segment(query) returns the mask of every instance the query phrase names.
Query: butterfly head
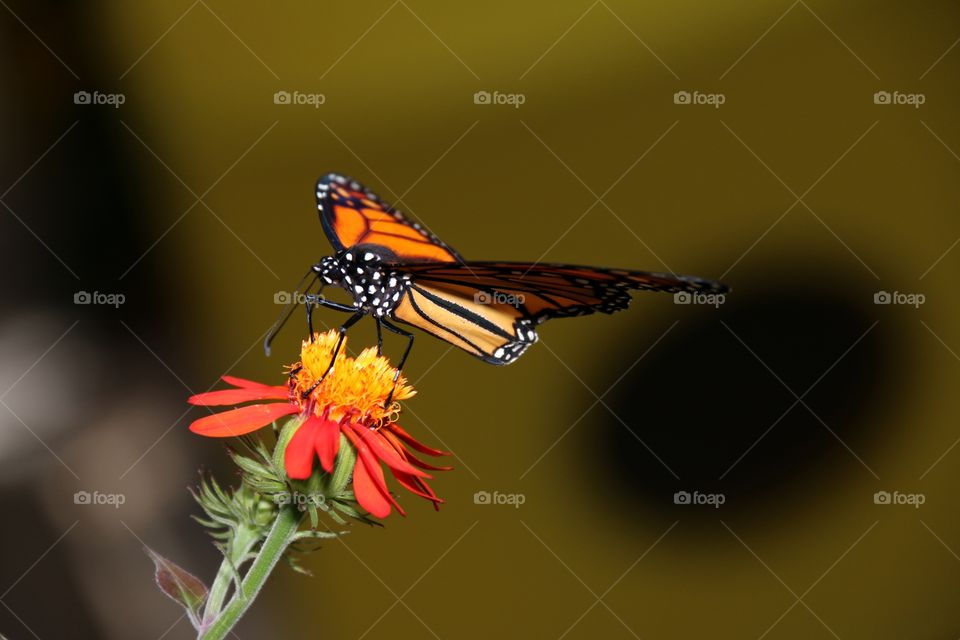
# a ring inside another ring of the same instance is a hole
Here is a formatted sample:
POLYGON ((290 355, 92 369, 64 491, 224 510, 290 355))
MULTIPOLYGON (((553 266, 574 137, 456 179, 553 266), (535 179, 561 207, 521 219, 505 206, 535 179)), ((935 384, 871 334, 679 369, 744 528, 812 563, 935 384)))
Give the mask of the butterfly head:
POLYGON ((373 252, 352 248, 338 252, 335 256, 325 256, 316 264, 312 268, 325 285, 338 285, 351 284, 351 280, 364 279, 380 269, 381 256, 373 252))
POLYGON ((347 273, 336 256, 325 256, 316 264, 311 268, 325 285, 340 285, 347 273))

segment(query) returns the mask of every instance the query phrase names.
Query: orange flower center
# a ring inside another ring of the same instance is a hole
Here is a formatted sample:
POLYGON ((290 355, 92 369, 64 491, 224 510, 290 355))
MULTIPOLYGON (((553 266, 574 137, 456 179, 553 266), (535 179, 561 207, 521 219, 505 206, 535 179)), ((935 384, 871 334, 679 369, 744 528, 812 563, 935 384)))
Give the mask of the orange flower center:
POLYGON ((355 359, 346 355, 346 337, 344 339, 332 368, 328 368, 340 334, 332 330, 303 341, 300 362, 291 366, 290 388, 293 399, 318 416, 328 413, 331 419, 338 420, 349 414, 356 421, 376 426, 394 420, 400 408, 399 401, 412 397, 416 392, 401 375, 394 382, 397 371, 385 357, 378 355, 375 348, 364 349, 355 359), (393 394, 389 406, 384 406, 392 390, 393 394))

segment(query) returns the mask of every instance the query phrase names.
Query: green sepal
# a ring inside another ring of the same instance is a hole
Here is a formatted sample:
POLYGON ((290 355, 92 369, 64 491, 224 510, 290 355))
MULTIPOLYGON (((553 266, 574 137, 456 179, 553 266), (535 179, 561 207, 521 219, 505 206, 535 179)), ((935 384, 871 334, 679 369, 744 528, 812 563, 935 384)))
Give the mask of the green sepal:
POLYGON ((342 493, 346 490, 347 486, 351 479, 357 456, 356 451, 353 446, 345 436, 341 433, 338 454, 334 464, 334 469, 332 474, 328 474, 327 483, 327 495, 334 497, 340 497, 342 493))
POLYGON ((281 429, 277 438, 272 457, 274 470, 285 470, 285 451, 290 441, 298 428, 303 422, 298 415, 288 420, 281 429))

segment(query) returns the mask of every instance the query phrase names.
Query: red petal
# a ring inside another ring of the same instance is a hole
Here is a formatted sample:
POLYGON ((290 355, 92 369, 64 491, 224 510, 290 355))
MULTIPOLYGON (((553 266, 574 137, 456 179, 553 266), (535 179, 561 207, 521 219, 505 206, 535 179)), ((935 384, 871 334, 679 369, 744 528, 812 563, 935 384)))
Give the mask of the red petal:
POLYGON ((313 468, 314 450, 315 439, 320 420, 314 416, 310 416, 297 430, 286 447, 284 459, 286 473, 290 479, 304 480, 310 477, 313 468))
POLYGON ((203 417, 193 422, 190 426, 190 430, 200 435, 211 437, 229 437, 243 435, 263 427, 283 416, 299 412, 299 407, 289 403, 273 403, 275 404, 252 405, 203 417))
POLYGON ((411 492, 435 503, 443 503, 444 501, 436 496, 422 480, 418 486, 417 482, 419 479, 411 475, 393 470, 392 472, 398 483, 411 492), (426 487, 426 489, 421 489, 420 486, 426 487))
POLYGON ((445 471, 452 470, 453 466, 438 466, 427 463, 405 449, 403 445, 395 435, 390 432, 382 429, 380 432, 398 452, 402 457, 412 464, 423 469, 445 471))
POLYGON ((187 402, 194 405, 213 406, 234 405, 249 401, 270 400, 285 400, 289 398, 289 390, 285 387, 275 387, 264 386, 256 388, 247 388, 220 390, 197 394, 189 397, 187 402))
POLYGON ((429 474, 421 471, 402 459, 397 453, 384 439, 378 432, 372 430, 361 426, 356 429, 377 457, 393 469, 416 476, 430 478, 429 474))
POLYGON ((409 445, 416 450, 428 455, 437 456, 442 456, 451 455, 451 453, 431 448, 421 443, 395 423, 391 423, 387 428, 393 433, 409 445))
POLYGON ((340 444, 340 425, 332 420, 318 418, 319 424, 314 441, 315 450, 320 459, 321 465, 326 472, 332 472, 340 444))
POLYGON ((262 383, 232 376, 224 375, 221 379, 231 385, 241 388, 254 388, 270 386, 262 383))
POLYGON ((366 465, 362 460, 358 460, 355 466, 353 476, 353 484, 355 495, 359 504, 372 515, 379 518, 385 518, 390 514, 391 505, 385 498, 369 473, 366 465))
POLYGON ((389 502, 387 506, 387 516, 389 512, 389 505, 393 505, 402 516, 406 514, 389 492, 382 469, 378 461, 369 448, 356 433, 356 426, 345 422, 343 432, 353 444, 357 450, 358 456, 354 471, 354 489, 359 503, 370 512, 375 513, 362 501, 367 499, 374 508, 379 508, 379 500, 385 500, 389 502), (358 471, 361 475, 360 488, 357 484, 358 471), (378 492, 379 498, 372 495, 371 488, 378 492), (365 497, 361 499, 361 492, 366 492, 365 497))

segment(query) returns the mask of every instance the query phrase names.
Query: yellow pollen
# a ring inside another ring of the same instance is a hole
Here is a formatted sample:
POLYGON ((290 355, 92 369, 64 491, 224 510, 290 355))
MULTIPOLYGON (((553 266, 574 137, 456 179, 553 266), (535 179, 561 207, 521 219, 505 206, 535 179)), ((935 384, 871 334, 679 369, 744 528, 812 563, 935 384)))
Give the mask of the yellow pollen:
POLYGON ((349 413, 357 420, 376 426, 394 420, 400 408, 399 401, 412 397, 416 393, 401 374, 394 390, 394 377, 397 371, 385 357, 377 355, 375 347, 364 349, 355 359, 346 355, 346 337, 341 346, 333 367, 319 385, 314 386, 327 370, 339 336, 338 331, 332 330, 322 334, 315 334, 313 340, 303 340, 300 362, 291 366, 291 391, 296 399, 306 405, 312 403, 313 412, 318 416, 329 410, 330 419, 338 420, 349 413), (390 406, 385 408, 384 404, 392 389, 394 391, 390 406), (303 394, 308 392, 308 397, 303 399, 303 394))

